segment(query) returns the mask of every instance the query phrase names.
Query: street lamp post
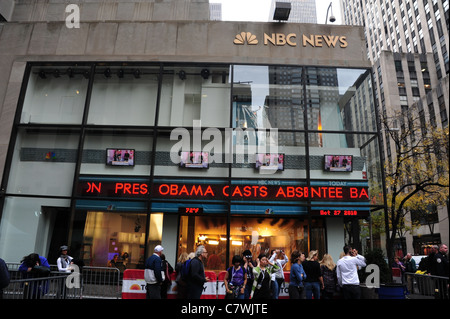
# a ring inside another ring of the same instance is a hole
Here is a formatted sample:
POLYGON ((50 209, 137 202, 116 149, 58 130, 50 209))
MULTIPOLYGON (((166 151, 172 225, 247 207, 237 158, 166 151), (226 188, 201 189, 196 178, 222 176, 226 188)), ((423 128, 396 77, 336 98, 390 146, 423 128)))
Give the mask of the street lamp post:
POLYGON ((334 15, 333 16, 332 7, 332 3, 331 1, 327 9, 326 19, 325 24, 327 24, 328 20, 328 14, 331 7, 331 15, 329 19, 330 22, 332 23, 336 21, 336 19, 334 15))

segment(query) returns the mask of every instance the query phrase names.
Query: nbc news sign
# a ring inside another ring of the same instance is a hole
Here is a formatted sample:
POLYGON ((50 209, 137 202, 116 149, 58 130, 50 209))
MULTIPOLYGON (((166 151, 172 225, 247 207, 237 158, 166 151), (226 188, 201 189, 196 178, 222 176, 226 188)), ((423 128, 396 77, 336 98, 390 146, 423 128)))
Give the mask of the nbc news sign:
MULTIPOLYGON (((272 33, 270 34, 264 33, 263 38, 263 45, 267 46, 269 43, 275 46, 283 46, 288 45, 292 47, 302 46, 305 47, 309 46, 312 47, 323 47, 336 48, 334 47, 346 48, 348 44, 346 36, 324 35, 307 35, 303 34, 300 36, 294 33, 285 34, 283 33, 272 33)), ((257 36, 249 32, 240 32, 235 37, 233 43, 236 45, 258 45, 260 41, 258 40, 257 36)))

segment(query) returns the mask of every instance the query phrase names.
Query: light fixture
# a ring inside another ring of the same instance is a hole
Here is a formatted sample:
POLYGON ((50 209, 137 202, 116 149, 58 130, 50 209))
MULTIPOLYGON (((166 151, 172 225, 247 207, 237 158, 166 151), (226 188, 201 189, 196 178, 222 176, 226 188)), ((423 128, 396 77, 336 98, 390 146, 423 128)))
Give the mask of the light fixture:
POLYGON ((141 71, 139 69, 135 69, 133 72, 133 74, 136 79, 139 78, 140 78, 141 74, 141 71))
POLYGON ((336 21, 336 19, 334 15, 333 16, 332 7, 332 2, 330 2, 330 3, 327 10, 326 19, 325 24, 327 24, 328 20, 328 14, 331 7, 331 15, 329 19, 330 22, 332 23, 336 21))
POLYGON ((110 68, 107 68, 106 70, 105 68, 104 75, 106 78, 110 78, 111 76, 111 72, 110 68))
POLYGON ((46 77, 45 70, 44 72, 43 70, 38 73, 38 74, 41 79, 46 79, 46 77))
POLYGON ((69 78, 73 78, 74 76, 74 70, 72 68, 68 68, 66 72, 69 77, 69 78))
POLYGON ((119 69, 117 72, 118 79, 119 78, 123 78, 124 76, 124 70, 123 69, 119 69))
POLYGON ((90 71, 89 70, 85 70, 84 72, 83 70, 83 76, 85 79, 89 79, 90 75, 90 71))
POLYGON ((276 2, 275 5, 274 15, 273 16, 273 20, 282 21, 287 21, 289 18, 290 13, 291 9, 291 3, 289 2, 276 2))
POLYGON ((207 80, 210 74, 210 71, 207 69, 202 69, 200 75, 201 73, 202 78, 206 80, 206 78, 207 80))
POLYGON ((184 70, 180 70, 178 74, 178 75, 181 80, 185 80, 186 78, 186 72, 184 70))
POLYGON ((60 73, 59 69, 56 69, 53 71, 53 75, 55 78, 59 78, 60 77, 60 73))

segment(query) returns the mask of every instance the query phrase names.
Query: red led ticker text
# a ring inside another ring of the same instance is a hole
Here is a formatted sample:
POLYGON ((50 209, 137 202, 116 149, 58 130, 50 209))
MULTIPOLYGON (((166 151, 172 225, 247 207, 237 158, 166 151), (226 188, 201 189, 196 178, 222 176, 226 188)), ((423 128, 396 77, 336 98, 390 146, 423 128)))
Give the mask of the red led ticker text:
MULTIPOLYGON (((368 190, 367 187, 325 186, 281 186, 235 185, 231 186, 227 185, 208 184, 176 184, 165 183, 161 184, 155 184, 151 195, 156 198, 227 198, 230 196, 236 199, 291 199, 342 200, 353 200, 364 201, 369 200, 368 190)), ((148 183, 106 182, 88 182, 81 185, 81 195, 88 195, 119 196, 128 196, 143 197, 149 194, 150 188, 148 183)))

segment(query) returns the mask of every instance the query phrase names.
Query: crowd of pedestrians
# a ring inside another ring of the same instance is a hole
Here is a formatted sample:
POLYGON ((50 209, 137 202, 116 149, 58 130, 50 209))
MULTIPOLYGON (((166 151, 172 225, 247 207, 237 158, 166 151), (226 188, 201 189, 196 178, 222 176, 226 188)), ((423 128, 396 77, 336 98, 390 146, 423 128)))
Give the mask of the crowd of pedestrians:
MULTIPOLYGON (((306 258, 304 253, 299 251, 293 251, 289 259, 282 249, 272 250, 270 254, 261 254, 254 259, 250 250, 245 250, 241 255, 237 255, 232 258, 231 266, 226 270, 224 279, 225 299, 278 299, 285 280, 284 269, 290 259, 291 265, 288 293, 290 299, 331 299, 339 296, 345 299, 357 299, 361 298, 359 283, 358 270, 366 266, 365 258, 349 246, 345 246, 339 260, 335 263, 330 255, 326 253, 319 262, 319 255, 317 250, 311 250, 306 258)), ((197 247, 196 252, 189 255, 185 253, 180 255, 175 267, 177 288, 177 299, 200 299, 202 295, 204 284, 210 280, 205 274, 205 264, 208 257, 208 253, 204 245, 197 247)), ((161 284, 166 280, 164 275, 170 265, 163 266, 161 256, 163 248, 158 244, 153 255, 146 260, 145 267, 145 279, 147 283, 147 299, 161 299, 161 284)))

